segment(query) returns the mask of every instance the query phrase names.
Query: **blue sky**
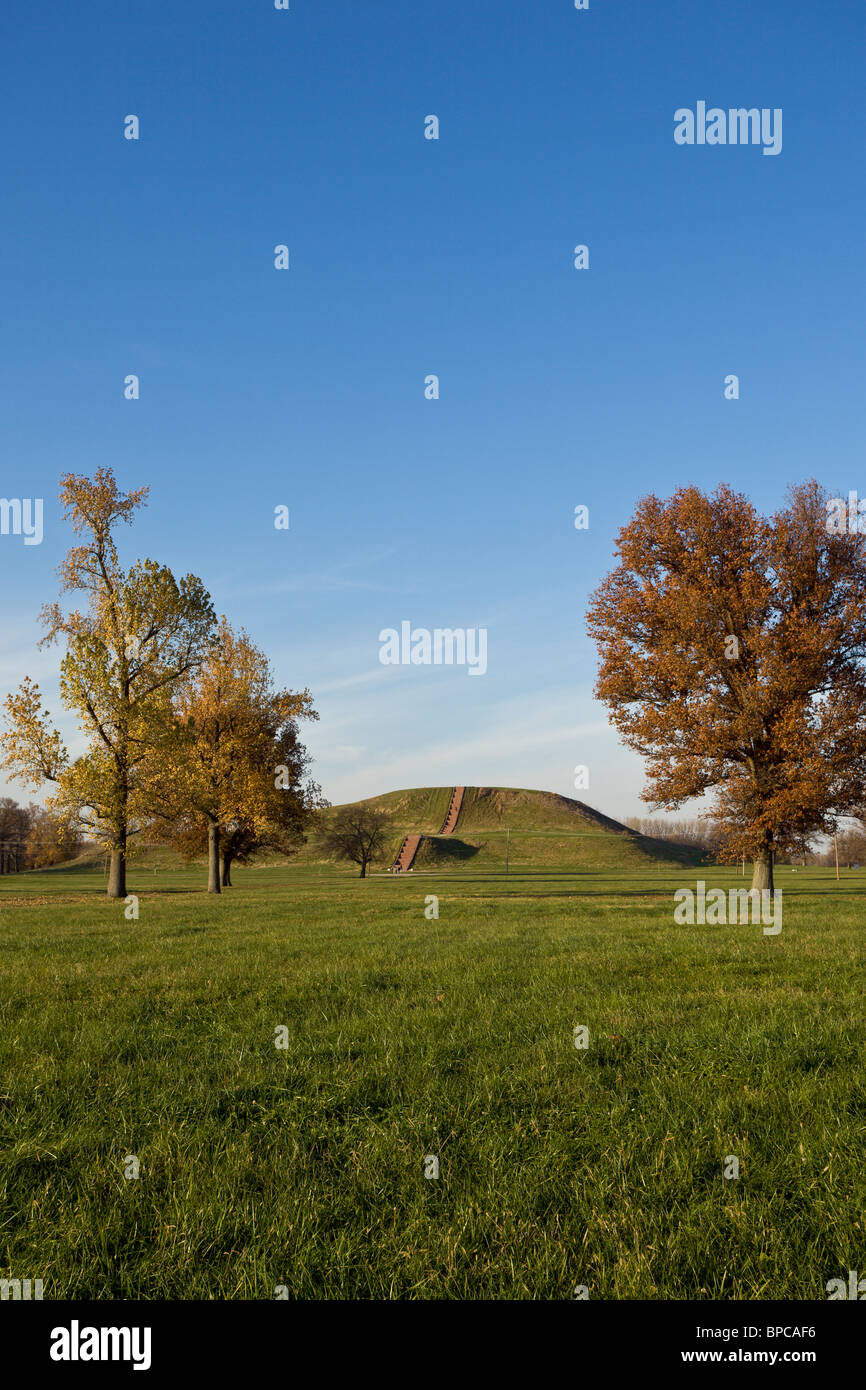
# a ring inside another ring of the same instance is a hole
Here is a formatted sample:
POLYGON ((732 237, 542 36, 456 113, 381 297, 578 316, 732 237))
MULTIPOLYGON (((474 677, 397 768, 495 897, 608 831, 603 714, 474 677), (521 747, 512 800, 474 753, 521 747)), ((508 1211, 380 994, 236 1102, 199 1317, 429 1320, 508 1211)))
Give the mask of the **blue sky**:
MULTIPOLYGON (((217 607, 268 651, 281 684, 312 689, 321 720, 307 732, 319 782, 332 802, 418 784, 514 784, 578 795, 615 817, 641 813, 642 762, 621 748, 592 692, 597 659, 583 627, 587 596, 613 564, 612 540, 642 494, 728 481, 771 510, 790 483, 815 474, 832 489, 864 491, 864 17, 860 0, 735 0, 729 4, 596 0, 582 13, 569 0, 295 1, 282 13, 268 0, 42 6, 7 0, 1 20, 3 141, 3 496, 45 498, 45 539, 38 547, 0 535, 2 693, 31 673, 56 708, 57 652, 36 652, 36 613, 56 592, 55 568, 71 540, 56 503, 58 475, 112 465, 123 487, 151 486, 150 502, 122 543, 127 559, 146 554, 204 579, 217 607), (488 671, 380 665, 378 632, 407 620, 424 627, 487 627, 488 671), (674 110, 707 105, 783 108, 783 151, 674 144, 674 110), (573 269, 575 244, 590 246, 590 270, 573 269), (574 792, 574 765, 589 766, 590 789, 574 792), (274 246, 289 245, 291 269, 274 270, 274 246), (126 374, 140 376, 141 399, 124 400, 126 374), (290 507, 290 531, 273 529, 276 505, 290 507), (575 505, 590 507, 589 531, 573 529, 575 505), (126 115, 140 116, 140 140, 123 139, 126 115), (740 376, 740 400, 724 400, 727 374, 740 376), (440 140, 424 140, 426 115, 440 117, 440 140), (440 399, 425 400, 424 379, 439 375, 440 399)), ((74 723, 57 711, 74 748, 74 723)))

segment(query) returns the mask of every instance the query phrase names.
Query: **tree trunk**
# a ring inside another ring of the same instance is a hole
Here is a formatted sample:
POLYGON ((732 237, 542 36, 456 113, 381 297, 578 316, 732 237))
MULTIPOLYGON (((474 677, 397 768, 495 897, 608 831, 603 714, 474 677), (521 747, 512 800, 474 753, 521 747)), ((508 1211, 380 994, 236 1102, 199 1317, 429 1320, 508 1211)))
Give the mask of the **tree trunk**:
POLYGON ((774 889, 774 873, 772 845, 768 843, 762 847, 754 861, 751 889, 763 891, 767 890, 772 893, 774 889))
POLYGON ((208 893, 221 893, 220 876, 220 828, 218 824, 208 824, 208 893))
POLYGON ((126 856, 125 847, 121 849, 115 849, 111 851, 107 894, 108 898, 123 898, 127 897, 126 876, 126 856))
POLYGON ((364 878, 366 875, 366 869, 367 865, 365 859, 361 863, 360 873, 360 877, 364 878))
POLYGON ((107 897, 123 899, 127 896, 126 871, 129 817, 128 816, 129 794, 126 733, 125 727, 120 734, 120 745, 116 754, 118 778, 117 787, 117 804, 111 827, 113 843, 111 849, 107 897))
POLYGON ((223 851, 220 855, 220 878, 222 887, 232 886, 231 881, 231 870, 232 856, 228 853, 223 851))

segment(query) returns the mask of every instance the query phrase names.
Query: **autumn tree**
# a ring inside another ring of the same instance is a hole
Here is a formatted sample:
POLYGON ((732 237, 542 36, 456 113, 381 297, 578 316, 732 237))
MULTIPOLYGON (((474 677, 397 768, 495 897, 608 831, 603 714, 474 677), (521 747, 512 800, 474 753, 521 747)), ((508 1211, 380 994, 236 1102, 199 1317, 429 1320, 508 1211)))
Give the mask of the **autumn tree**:
POLYGON ((28 866, 37 869, 64 863, 76 857, 81 851, 83 843, 76 816, 68 813, 59 814, 43 807, 34 807, 26 843, 26 855, 28 866))
POLYGON ((0 800, 0 874, 19 872, 29 865, 27 850, 27 842, 34 820, 39 813, 39 808, 33 805, 27 806, 20 805, 13 798, 3 797, 0 800))
POLYGON ((5 703, 8 719, 3 764, 18 780, 35 787, 49 781, 57 787, 50 804, 61 814, 77 813, 83 826, 110 854, 108 897, 126 896, 126 867, 130 841, 145 822, 147 809, 140 800, 146 769, 171 726, 171 694, 176 682, 195 668, 211 642, 214 616, 208 595, 195 575, 176 581, 170 569, 146 558, 125 570, 120 563, 113 534, 119 522, 130 523, 149 489, 120 492, 111 469, 98 469, 92 479, 67 473, 59 487, 65 517, 84 540, 71 548, 60 568, 61 590, 85 595, 86 611, 64 612, 59 603, 46 606, 41 614, 46 633, 40 645, 65 642, 60 685, 62 702, 77 718, 88 740, 87 752, 72 762, 42 700, 38 686, 28 678, 5 703))
POLYGON ((313 710, 309 708, 284 721, 273 738, 262 769, 264 798, 263 814, 257 819, 239 815, 226 825, 221 841, 220 864, 221 887, 231 886, 231 868, 233 863, 248 864, 263 851, 268 850, 285 855, 292 855, 305 843, 308 830, 317 823, 319 812, 328 805, 318 784, 309 776, 310 756, 300 737, 298 718, 318 718, 313 710))
POLYGON ((205 837, 208 851, 208 892, 219 893, 223 882, 230 884, 231 863, 270 845, 288 852, 302 842, 304 825, 321 798, 314 784, 303 781, 309 758, 299 738, 298 721, 317 718, 309 691, 295 692, 276 688, 268 660, 243 631, 236 633, 222 617, 215 644, 198 670, 178 686, 174 706, 174 736, 149 779, 148 802, 157 814, 154 835, 162 823, 180 847, 196 854, 205 837))
POLYGON ((626 743, 648 759, 648 783, 642 798, 670 811, 714 788, 713 819, 723 834, 726 857, 754 859, 753 889, 773 888, 773 853, 802 848, 813 833, 832 831, 839 817, 866 803, 866 535, 827 533, 827 493, 814 481, 790 489, 786 505, 772 517, 761 517, 746 497, 721 485, 711 497, 692 486, 681 488, 668 501, 646 496, 617 538, 618 565, 591 597, 587 624, 601 654, 597 692, 626 743))
MULTIPOLYGON (((306 773, 311 759, 300 738, 296 720, 291 720, 271 745, 262 762, 261 774, 264 803, 259 817, 240 819, 240 812, 219 827, 219 878, 221 889, 232 886, 231 869, 235 863, 247 865, 265 850, 289 856, 301 848, 321 809, 327 805, 320 788, 306 773)), ((208 853, 209 822, 198 810, 189 808, 170 819, 153 821, 148 834, 155 841, 167 840, 185 859, 192 860, 208 853)))
POLYGON ((321 847, 327 853, 360 865, 360 877, 365 877, 369 865, 381 859, 393 832, 391 817, 383 810, 369 805, 359 804, 338 809, 328 821, 321 840, 321 847))

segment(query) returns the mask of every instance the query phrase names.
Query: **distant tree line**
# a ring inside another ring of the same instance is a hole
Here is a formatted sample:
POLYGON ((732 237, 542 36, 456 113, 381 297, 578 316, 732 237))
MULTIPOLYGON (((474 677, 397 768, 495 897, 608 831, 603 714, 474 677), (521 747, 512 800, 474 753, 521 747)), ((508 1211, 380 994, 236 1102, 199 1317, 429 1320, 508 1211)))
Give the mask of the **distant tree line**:
POLYGON ((856 866, 866 867, 866 831, 860 826, 838 834, 836 848, 831 841, 825 848, 813 854, 811 862, 825 866, 831 866, 835 864, 837 848, 839 866, 850 868, 856 866))
POLYGON ((700 818, 687 818, 671 819, 652 817, 630 817, 625 822, 627 826, 642 835, 697 849, 709 854, 715 854, 720 850, 722 842, 722 832, 711 821, 700 818))
MULTIPOLYGON (((723 827, 717 826, 711 818, 688 818, 674 819, 655 817, 630 817, 625 822, 628 827, 642 835, 697 849, 720 860, 724 857, 725 835, 723 827)), ((866 866, 866 830, 862 825, 856 824, 837 834, 837 845, 830 839, 820 848, 814 841, 792 846, 776 855, 776 863, 830 867, 835 865, 837 852, 840 867, 866 866)))
POLYGON ((8 797, 2 797, 0 801, 0 874, 18 873, 28 869, 42 868, 65 862, 76 857, 85 845, 83 839, 72 821, 35 804, 23 805, 8 797))

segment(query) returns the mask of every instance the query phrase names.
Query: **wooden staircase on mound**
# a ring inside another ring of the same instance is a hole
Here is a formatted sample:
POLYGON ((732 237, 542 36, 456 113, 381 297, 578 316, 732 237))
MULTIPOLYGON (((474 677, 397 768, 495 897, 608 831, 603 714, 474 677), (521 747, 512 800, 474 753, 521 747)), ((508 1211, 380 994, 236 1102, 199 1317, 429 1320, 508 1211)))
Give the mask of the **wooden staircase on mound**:
MULTIPOLYGON (((405 837, 396 860, 392 868, 392 872, 406 872, 411 868, 422 838, 421 834, 410 834, 405 837)), ((446 835, 453 833, 458 821, 465 789, 464 787, 455 787, 452 792, 449 808, 439 834, 446 835)))
POLYGON ((403 872, 410 869, 421 840, 420 834, 406 835, 393 867, 392 872, 403 872))
POLYGON ((461 786, 453 789, 448 812, 439 834, 444 835, 451 834, 456 827, 462 805, 465 788, 461 786))

